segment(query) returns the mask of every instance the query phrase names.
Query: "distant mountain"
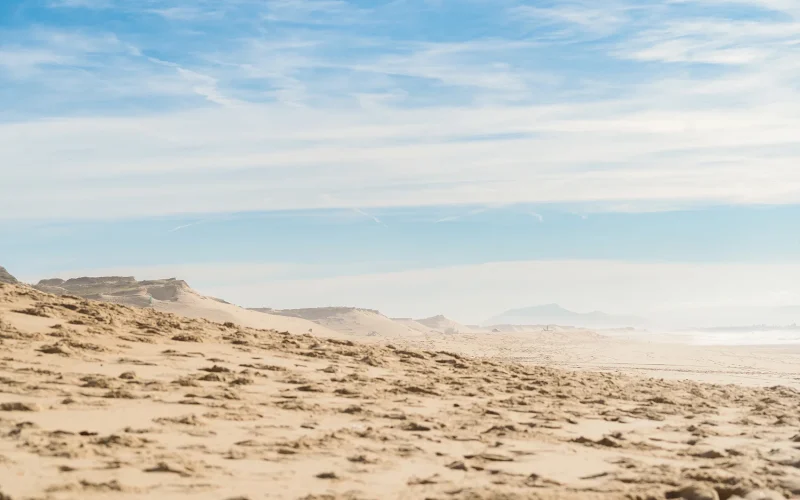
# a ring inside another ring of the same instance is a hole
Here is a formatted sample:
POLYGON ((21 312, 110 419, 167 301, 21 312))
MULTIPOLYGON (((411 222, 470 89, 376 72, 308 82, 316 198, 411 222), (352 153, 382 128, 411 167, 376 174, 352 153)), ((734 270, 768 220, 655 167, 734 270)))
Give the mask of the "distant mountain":
POLYGON ((4 267, 0 266, 0 283, 16 284, 20 282, 7 271, 4 267))
POLYGON ((646 323, 644 319, 636 316, 614 315, 598 311, 579 313, 566 309, 557 304, 548 304, 536 306, 509 310, 484 322, 484 325, 551 325, 571 326, 591 328, 612 328, 636 326, 640 326, 646 323))

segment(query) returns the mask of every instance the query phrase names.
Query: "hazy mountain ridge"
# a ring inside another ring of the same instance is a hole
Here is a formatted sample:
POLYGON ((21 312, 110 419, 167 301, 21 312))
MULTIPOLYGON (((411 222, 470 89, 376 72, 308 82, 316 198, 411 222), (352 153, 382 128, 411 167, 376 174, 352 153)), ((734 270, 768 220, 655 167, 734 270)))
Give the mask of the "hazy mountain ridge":
POLYGON ((593 328, 605 328, 639 326, 645 325, 647 320, 638 316, 628 315, 614 315, 599 311, 594 311, 586 313, 579 313, 564 308, 556 303, 543 305, 512 309, 506 311, 485 321, 484 326, 505 325, 546 325, 551 324, 563 326, 571 326, 593 328))

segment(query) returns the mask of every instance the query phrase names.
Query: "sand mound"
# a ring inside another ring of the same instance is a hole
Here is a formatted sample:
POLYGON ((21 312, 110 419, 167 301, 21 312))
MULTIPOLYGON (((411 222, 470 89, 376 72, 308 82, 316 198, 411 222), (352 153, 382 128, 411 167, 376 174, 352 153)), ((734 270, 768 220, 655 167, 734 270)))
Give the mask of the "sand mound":
POLYGON ((427 335, 434 334, 439 334, 444 333, 437 330, 431 328, 411 318, 391 318, 391 320, 398 323, 413 330, 427 335))
POLYGON ((202 295, 191 288, 185 281, 174 278, 158 280, 137 281, 134 277, 113 277, 83 277, 66 280, 58 279, 42 280, 34 287, 38 290, 59 295, 68 295, 137 307, 150 308, 190 318, 200 318, 222 323, 229 322, 253 328, 270 329, 300 333, 315 329, 318 334, 337 335, 332 331, 302 319, 276 315, 259 313, 228 303, 223 300, 202 295))
POLYGON ((344 307, 326 307, 322 308, 294 309, 289 310, 253 309, 257 311, 310 321, 327 328, 344 334, 351 335, 373 337, 407 337, 420 336, 430 331, 420 331, 386 317, 376 310, 344 307))
POLYGON ((17 279, 7 271, 4 267, 0 266, 0 283, 15 284, 19 283, 17 279))
MULTIPOLYGON (((800 491, 799 419, 800 393, 787 387, 754 388, 659 380, 608 373, 574 372, 456 354, 250 329, 179 317, 150 309, 46 294, 28 287, 0 284, 0 491, 2 498, 207 499, 262 498, 289 499, 447 498, 456 500, 525 499, 681 499, 784 498, 800 491)), ((438 336, 449 343, 480 334, 438 336)))
POLYGON ((453 334, 460 333, 476 333, 484 330, 477 330, 452 320, 442 315, 438 315, 433 317, 415 320, 419 323, 433 330, 443 333, 453 334))

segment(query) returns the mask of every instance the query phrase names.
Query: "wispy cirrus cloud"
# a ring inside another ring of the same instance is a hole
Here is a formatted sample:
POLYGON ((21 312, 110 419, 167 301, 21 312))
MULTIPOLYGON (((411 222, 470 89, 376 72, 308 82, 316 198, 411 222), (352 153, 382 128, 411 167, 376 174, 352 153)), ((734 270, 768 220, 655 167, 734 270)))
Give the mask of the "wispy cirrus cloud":
POLYGON ((377 224, 388 228, 388 226, 378 217, 374 215, 368 213, 358 208, 353 208, 352 210, 356 213, 367 218, 371 220, 377 224))
POLYGON ((181 5, 164 8, 151 8, 146 11, 169 20, 178 21, 182 21, 217 20, 221 20, 224 16, 224 11, 220 10, 206 9, 190 6, 183 6, 181 5))
POLYGON ((48 6, 56 8, 74 8, 97 9, 106 9, 111 8, 118 4, 113 0, 50 0, 48 6))
POLYGON ((524 3, 510 7, 508 13, 512 18, 526 22, 541 30, 555 40, 567 41, 578 37, 582 39, 587 36, 593 37, 609 35, 622 28, 630 21, 629 13, 634 7, 621 2, 612 1, 601 4, 584 1, 574 1, 570 2, 554 2, 550 5, 537 2, 530 4, 524 3))
POLYGON ((274 22, 313 25, 344 25, 363 22, 368 22, 370 11, 356 6, 344 0, 276 0, 265 3, 265 11, 262 17, 267 21, 274 22))

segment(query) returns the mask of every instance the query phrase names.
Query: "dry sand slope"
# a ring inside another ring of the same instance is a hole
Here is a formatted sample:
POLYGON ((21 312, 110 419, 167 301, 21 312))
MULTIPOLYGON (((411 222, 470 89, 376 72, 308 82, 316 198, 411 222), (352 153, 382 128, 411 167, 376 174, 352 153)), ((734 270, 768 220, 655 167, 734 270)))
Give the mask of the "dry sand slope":
POLYGON ((108 276, 104 277, 83 277, 66 280, 60 279, 44 279, 34 286, 38 290, 59 295, 67 294, 89 299, 138 307, 146 307, 187 317, 222 322, 231 322, 253 328, 287 330, 293 333, 309 332, 330 337, 342 334, 354 336, 372 337, 371 342, 400 337, 420 337, 440 333, 469 332, 473 330, 441 316, 418 321, 410 320, 393 320, 374 310, 351 307, 325 307, 283 310, 267 308, 256 308, 246 309, 216 298, 203 295, 192 289, 185 281, 173 278, 154 280, 138 281, 133 277, 108 276))
POLYGON ((786 388, 758 389, 575 372, 432 352, 228 326, 114 304, 51 295, 16 285, 0 285, 0 492, 0 498, 102 499, 175 498, 222 499, 471 499, 576 498, 686 499, 779 498, 800 490, 799 392, 786 388))
POLYGON ((376 337, 372 340, 402 337, 416 337, 435 332, 428 330, 423 332, 389 318, 374 310, 346 307, 320 307, 316 308, 281 310, 277 310, 261 308, 251 310, 299 321, 306 321, 315 323, 328 330, 334 331, 352 336, 365 337, 376 337))
POLYGON ((416 320, 417 322, 434 330, 445 333, 474 333, 481 331, 461 324, 443 316, 439 315, 433 317, 416 320))
POLYGON ((58 279, 42 280, 34 287, 42 291, 59 295, 68 294, 91 299, 138 307, 146 307, 191 318, 205 319, 222 323, 231 322, 253 328, 287 330, 298 333, 312 330, 318 334, 334 336, 334 332, 320 325, 300 318, 261 313, 243 308, 216 298, 205 296, 192 289, 184 280, 168 279, 138 281, 132 277, 108 276, 110 277, 83 277, 66 280, 58 279))

